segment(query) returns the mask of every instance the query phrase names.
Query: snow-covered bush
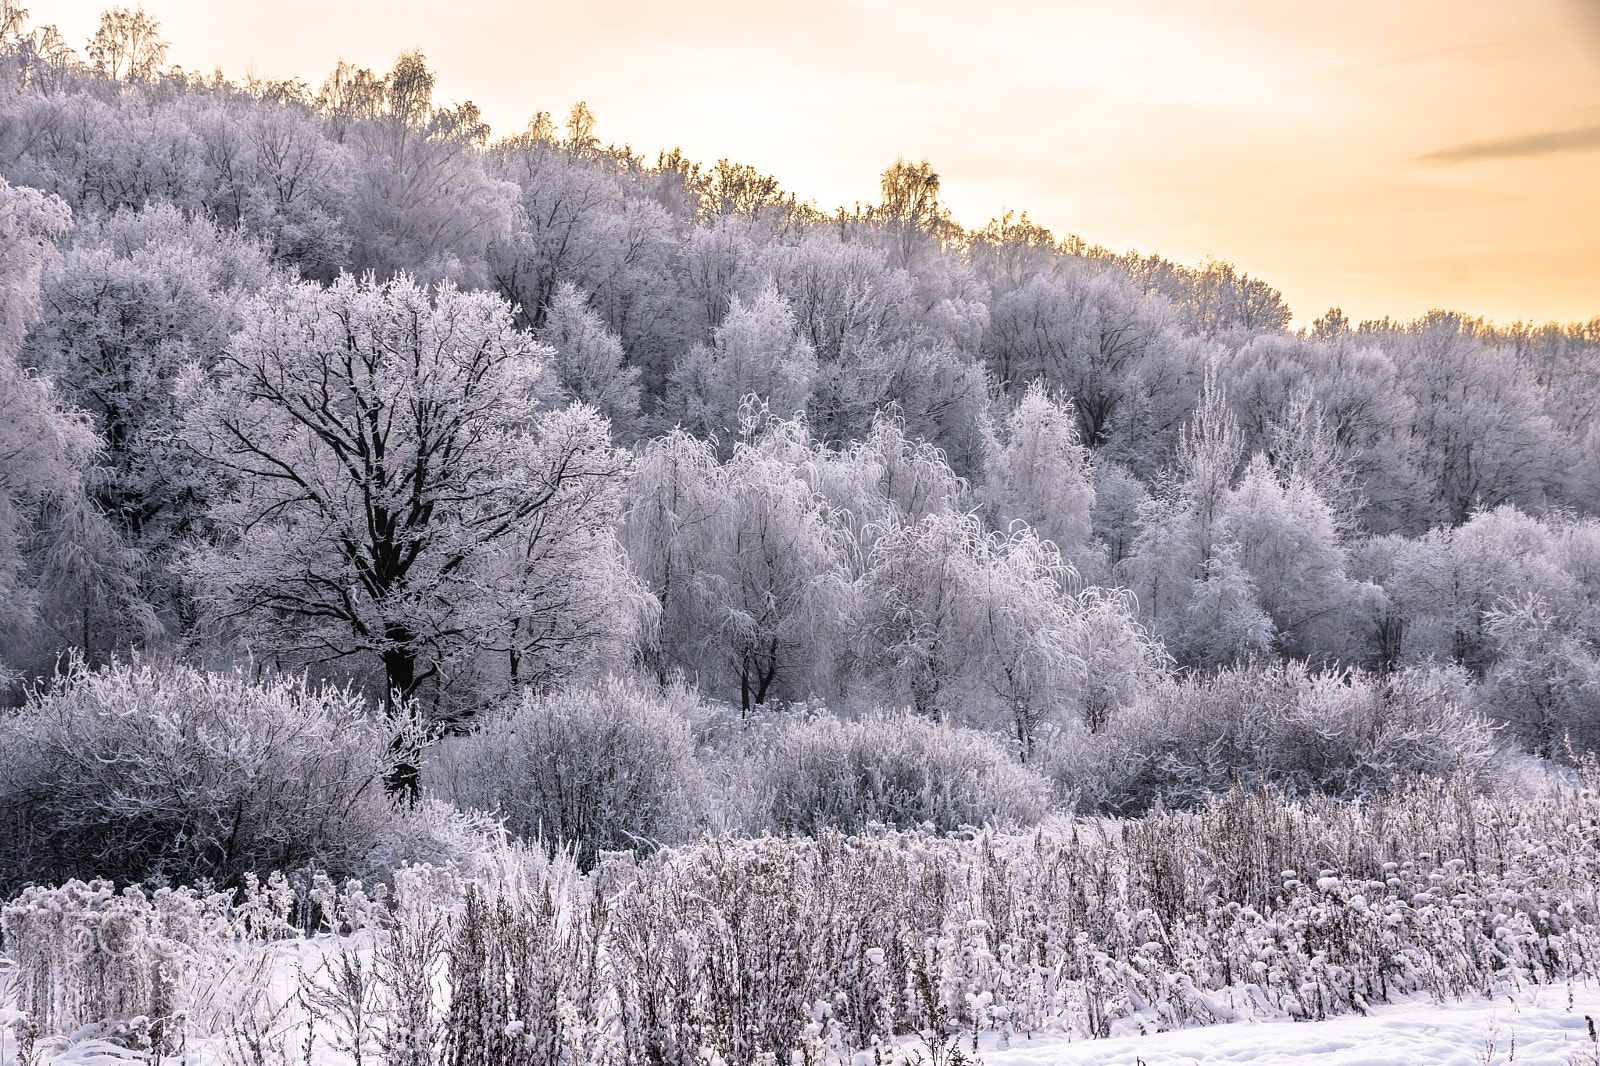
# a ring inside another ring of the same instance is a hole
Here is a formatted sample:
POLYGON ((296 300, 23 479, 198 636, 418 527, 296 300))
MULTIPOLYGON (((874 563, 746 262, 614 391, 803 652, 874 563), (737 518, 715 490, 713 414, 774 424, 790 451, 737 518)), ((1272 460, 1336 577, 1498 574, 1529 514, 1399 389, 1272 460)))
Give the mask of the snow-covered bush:
POLYGON ((381 789, 387 741, 371 724, 363 700, 347 691, 314 689, 301 680, 252 681, 241 675, 206 673, 182 666, 116 664, 96 672, 78 668, 54 690, 33 696, 24 707, 0 718, 0 889, 85 877, 190 883, 206 878, 235 885, 246 872, 317 866, 339 876, 364 872, 368 855, 394 820, 381 789))
POLYGON ((850 834, 874 823, 907 828, 930 824, 942 832, 968 825, 1020 826, 1035 823, 1046 814, 1049 784, 1011 758, 1005 747, 988 736, 902 713, 847 722, 828 716, 789 723, 777 731, 759 764, 767 802, 766 822, 773 828, 810 833, 831 827, 850 834))
POLYGON ((572 846, 585 868, 593 864, 599 850, 646 849, 677 839, 689 826, 704 776, 695 760, 688 717, 698 701, 692 691, 677 686, 660 691, 637 681, 611 679, 593 686, 542 694, 526 691, 521 701, 486 722, 471 736, 443 744, 425 769, 424 785, 461 808, 488 811, 503 819, 508 830, 525 839, 572 846))
POLYGON ((1100 735, 1065 730, 1040 748, 1039 768, 1055 781, 1058 798, 1075 801, 1080 810, 1140 811, 1159 799, 1169 806, 1190 807, 1209 793, 1225 792, 1237 781, 1268 782, 1295 795, 1319 793, 1345 798, 1369 794, 1388 785, 1392 779, 1417 774, 1444 776, 1460 771, 1482 776, 1496 764, 1500 747, 1492 727, 1469 703, 1465 676, 1456 670, 1418 667, 1382 677, 1358 671, 1313 674, 1303 663, 1243 665, 1196 677, 1169 679, 1153 685, 1100 735))
POLYGON ((1505 597, 1485 614, 1483 627, 1495 652, 1495 660, 1478 692, 1487 713, 1510 726, 1536 755, 1557 758, 1567 751, 1582 752, 1600 749, 1600 661, 1568 614, 1556 608, 1537 592, 1505 597))

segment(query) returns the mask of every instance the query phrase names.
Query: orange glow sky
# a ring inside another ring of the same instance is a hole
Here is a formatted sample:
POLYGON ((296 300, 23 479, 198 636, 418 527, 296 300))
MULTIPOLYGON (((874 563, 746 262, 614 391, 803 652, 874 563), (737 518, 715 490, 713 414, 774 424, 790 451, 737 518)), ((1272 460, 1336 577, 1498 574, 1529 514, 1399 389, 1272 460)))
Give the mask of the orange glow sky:
MULTIPOLYGON (((877 174, 897 156, 932 159, 956 219, 977 227, 1006 208, 1118 250, 1136 248, 1191 263, 1215 254, 1281 288, 1302 326, 1334 303, 1353 318, 1414 315, 1438 305, 1507 320, 1586 319, 1600 313, 1600 0, 1352 0, 1298 4, 1287 0, 986 0, 812 0, 808 2, 639 0, 318 0, 147 0, 172 46, 168 59, 190 69, 302 77, 316 87, 340 57, 384 72, 403 48, 421 47, 439 76, 438 100, 475 100, 499 135, 520 129, 536 109, 563 115, 580 98, 600 117, 597 134, 649 156, 679 144, 692 159, 748 162, 824 208, 875 199, 877 174)), ((34 2, 32 23, 54 23, 81 49, 104 2, 34 2)))

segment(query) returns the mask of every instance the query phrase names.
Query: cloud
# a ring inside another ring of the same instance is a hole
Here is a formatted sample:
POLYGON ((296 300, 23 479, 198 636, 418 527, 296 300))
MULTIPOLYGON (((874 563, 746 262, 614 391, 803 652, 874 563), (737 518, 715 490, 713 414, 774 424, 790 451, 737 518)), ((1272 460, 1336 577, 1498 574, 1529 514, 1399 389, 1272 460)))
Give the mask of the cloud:
POLYGON ((1600 149, 1600 125, 1464 144, 1426 154, 1417 159, 1422 165, 1445 166, 1487 159, 1520 158, 1600 149))

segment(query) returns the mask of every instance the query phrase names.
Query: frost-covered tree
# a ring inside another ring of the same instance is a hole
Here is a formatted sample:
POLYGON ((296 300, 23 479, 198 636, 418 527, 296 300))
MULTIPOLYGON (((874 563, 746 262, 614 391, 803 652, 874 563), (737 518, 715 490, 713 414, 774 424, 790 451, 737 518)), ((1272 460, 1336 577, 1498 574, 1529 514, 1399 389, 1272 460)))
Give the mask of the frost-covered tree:
POLYGON ((1136 605, 1127 590, 1110 590, 1091 585, 1076 596, 1074 640, 1077 655, 1083 663, 1083 680, 1075 702, 1083 726, 1093 733, 1104 729, 1118 711, 1135 703, 1149 685, 1165 677, 1171 660, 1164 648, 1137 620, 1136 605))
POLYGON ((352 239, 342 219, 355 178, 356 159, 349 146, 329 136, 323 119, 307 104, 296 99, 245 98, 211 101, 199 107, 191 123, 200 141, 206 179, 201 189, 206 215, 225 232, 240 229, 262 242, 275 261, 292 266, 303 276, 330 282, 347 263, 352 239))
POLYGON ((155 205, 139 211, 124 210, 78 227, 71 246, 45 271, 43 283, 44 319, 30 336, 24 357, 54 378, 66 398, 89 413, 106 446, 101 459, 105 469, 92 486, 96 501, 133 545, 162 557, 192 533, 204 510, 204 476, 181 438, 185 403, 174 391, 181 375, 192 367, 208 373, 216 364, 231 334, 243 324, 240 309, 245 300, 278 277, 260 246, 248 238, 222 232, 203 218, 188 218, 170 205, 155 205))
POLYGON ((1563 445, 1528 373, 1478 336, 1473 322, 1458 314, 1435 312, 1403 328, 1373 333, 1388 345, 1401 372, 1402 383, 1416 406, 1411 438, 1422 491, 1409 510, 1409 527, 1416 532, 1435 523, 1462 524, 1474 510, 1495 508, 1507 502, 1530 508, 1542 506, 1559 478, 1557 472, 1565 457, 1563 445))
POLYGON ((594 407, 610 420, 614 438, 628 443, 637 435, 640 416, 640 370, 627 365, 620 341, 588 305, 585 297, 575 286, 564 282, 558 289, 535 336, 553 352, 553 369, 570 399, 594 407))
POLYGON ((1178 475, 1139 511, 1141 530, 1123 570, 1154 630, 1181 661, 1215 663, 1269 650, 1273 634, 1272 620, 1259 606, 1251 576, 1239 560, 1239 546, 1225 535, 1221 522, 1244 449, 1237 422, 1228 410, 1225 392, 1208 378, 1194 422, 1181 435, 1178 475))
POLYGON ((944 454, 931 443, 908 436, 903 421, 889 413, 878 414, 867 436, 841 448, 821 448, 808 441, 804 453, 794 459, 809 483, 828 500, 835 513, 856 538, 860 551, 867 551, 876 537, 889 530, 917 522, 930 515, 963 512, 971 507, 967 482, 952 471, 944 454))
POLYGON ((893 693, 921 713, 947 715, 981 724, 1010 726, 1025 752, 1030 752, 1040 725, 1077 702, 1086 680, 1073 603, 1062 589, 1068 575, 1057 551, 1025 528, 1003 537, 986 531, 976 515, 939 514, 885 532, 873 545, 866 583, 865 625, 875 648, 874 661, 893 693))
POLYGON ((461 279, 465 284, 488 280, 488 247, 510 236, 516 188, 485 173, 478 154, 489 132, 471 101, 454 107, 435 107, 432 97, 435 79, 420 51, 403 53, 375 90, 376 113, 353 123, 344 138, 357 158, 346 205, 346 222, 352 242, 352 266, 360 272, 371 270, 386 278, 402 270, 432 278, 461 279))
POLYGON ((695 227, 688 236, 680 259, 679 278, 680 287, 707 331, 714 329, 727 313, 736 294, 755 288, 757 279, 752 276, 753 264, 760 249, 755 228, 751 221, 738 215, 723 215, 706 224, 695 227))
POLYGON ((1025 211, 1019 216, 1007 210, 1001 218, 994 219, 983 229, 967 235, 966 256, 980 278, 997 298, 1026 285, 1035 278, 1048 273, 1054 268, 1059 252, 1054 236, 1051 231, 1029 220, 1025 211))
POLYGON ((984 496, 1003 529, 1018 521, 1032 528, 1039 537, 1053 542, 1066 559, 1078 559, 1089 538, 1095 497, 1089 454, 1080 444, 1072 405, 1053 402, 1041 380, 1033 384, 1006 418, 999 435, 991 433, 985 465, 984 496))
POLYGON ((119 5, 108 8, 101 13, 99 26, 89 44, 88 55, 97 71, 114 80, 146 81, 151 79, 158 73, 169 46, 159 33, 160 23, 145 12, 141 4, 132 10, 119 5))
MULTIPOLYGON (((738 684, 741 706, 747 711, 774 693, 807 694, 806 689, 789 683, 797 680, 817 690, 816 671, 826 667, 850 591, 844 567, 843 532, 822 498, 759 438, 739 444, 723 471, 724 521, 717 526, 719 540, 695 577, 713 627, 709 634, 738 684)), ((784 433, 786 426, 766 427, 763 437, 784 433)))
POLYGON ((1220 520, 1223 536, 1236 548, 1234 559, 1251 581, 1256 602, 1271 621, 1278 650, 1296 657, 1341 656, 1350 649, 1348 638, 1352 628, 1349 614, 1362 594, 1377 595, 1377 589, 1363 589, 1349 579, 1336 514, 1309 480, 1297 473, 1281 474, 1259 453, 1252 460, 1238 486, 1229 493, 1220 520))
POLYGON ((1141 532, 1123 566, 1153 626, 1181 660, 1197 663, 1223 662, 1273 649, 1299 656, 1341 656, 1349 652, 1350 613, 1361 598, 1380 594, 1351 580, 1338 517, 1310 475, 1321 471, 1318 446, 1287 452, 1276 467, 1264 453, 1255 453, 1236 484, 1233 479, 1244 453, 1243 435, 1225 394, 1214 380, 1207 380, 1193 426, 1182 434, 1178 477, 1140 510, 1141 532))
POLYGON ((24 541, 33 530, 39 503, 53 499, 75 508, 81 493, 81 472, 99 443, 83 418, 60 402, 50 378, 29 373, 19 363, 17 354, 27 328, 39 317, 39 268, 54 252, 53 240, 63 233, 71 220, 67 206, 58 199, 27 188, 14 188, 0 179, 0 487, 0 630, 11 634, 32 620, 37 603, 35 590, 24 571, 24 541))
POLYGON ((665 667, 692 671, 705 689, 737 697, 746 712, 778 693, 793 697, 813 694, 823 682, 820 672, 829 664, 850 594, 845 531, 825 499, 802 476, 794 460, 794 438, 810 443, 804 423, 767 418, 764 410, 745 407, 752 431, 737 443, 727 463, 718 465, 710 445, 678 430, 648 445, 635 470, 623 535, 634 569, 661 604, 659 647, 665 667))
POLYGON ((1533 590, 1505 597, 1484 615, 1484 629, 1495 650, 1495 661, 1485 677, 1484 701, 1493 714, 1511 723, 1539 756, 1557 757, 1569 741, 1576 752, 1594 749, 1600 740, 1600 660, 1584 642, 1571 617, 1533 590))
POLYGON ((1190 272, 1188 290, 1182 304, 1183 318, 1187 327, 1197 332, 1214 333, 1229 330, 1253 331, 1257 330, 1272 331, 1287 328, 1292 315, 1280 292, 1261 279, 1240 271, 1231 262, 1208 259, 1201 269, 1190 272))
POLYGON ((670 379, 668 406, 681 425, 703 436, 718 438, 727 454, 739 429, 739 414, 748 397, 755 396, 762 404, 786 417, 805 413, 817 365, 810 345, 796 333, 796 319, 787 302, 769 282, 748 305, 735 295, 721 323, 714 328, 712 345, 697 345, 679 361, 670 379))
POLYGON ((515 183, 521 195, 510 234, 490 248, 495 286, 518 307, 525 323, 540 327, 562 281, 583 280, 601 271, 602 249, 599 238, 608 217, 622 209, 622 193, 614 177, 561 149, 548 126, 530 125, 529 131, 500 141, 486 154, 485 167, 494 178, 515 183))
POLYGON ((1372 579, 1382 584, 1394 607, 1396 624, 1402 629, 1399 652, 1406 660, 1453 659, 1480 673, 1493 661, 1493 643, 1485 628, 1489 613, 1511 597, 1536 593, 1549 608, 1564 613, 1575 598, 1574 580, 1553 554, 1551 530, 1533 517, 1507 505, 1477 514, 1459 528, 1440 527, 1416 539, 1387 538, 1387 552, 1365 551, 1381 561, 1372 568, 1372 579))
POLYGON ((926 158, 914 165, 901 158, 885 170, 880 179, 881 201, 868 216, 883 228, 891 262, 905 270, 921 265, 929 255, 937 253, 938 241, 950 226, 949 212, 939 199, 940 178, 926 158))
POLYGON ((1048 275, 1041 275, 996 300, 992 309, 989 329, 985 331, 984 349, 993 373, 1003 387, 1019 391, 1039 378, 1072 401, 1082 441, 1097 447, 1107 442, 1123 405, 1130 399, 1131 377, 1156 345, 1166 344, 1172 311, 1160 297, 1142 295, 1119 271, 1095 271, 1085 266, 1065 265, 1048 275))
POLYGON ((1114 569, 1130 553, 1139 532, 1139 514, 1150 499, 1149 488, 1125 465, 1108 458, 1096 457, 1093 468, 1095 501, 1090 517, 1097 550, 1104 551, 1104 564, 1114 569))
POLYGON ((427 682, 445 683, 459 662, 488 653, 509 653, 526 677, 545 673, 526 660, 539 657, 558 663, 607 644, 618 633, 622 578, 613 563, 611 533, 626 465, 592 407, 547 409, 537 391, 550 357, 511 327, 510 309, 497 295, 463 292, 445 283, 428 290, 405 276, 383 283, 343 276, 329 289, 305 282, 277 288, 252 301, 211 386, 199 396, 189 432, 194 446, 232 476, 211 510, 227 541, 195 560, 222 617, 234 619, 267 650, 333 661, 361 653, 381 660, 391 714, 427 682))
POLYGON ((890 265, 887 255, 865 243, 846 241, 820 230, 793 244, 773 244, 764 251, 757 268, 772 280, 793 311, 798 335, 810 345, 817 361, 808 415, 815 434, 831 442, 864 437, 879 412, 895 406, 910 433, 942 447, 958 472, 973 473, 981 460, 982 442, 980 423, 987 406, 988 384, 981 364, 946 332, 932 327, 918 294, 918 282, 906 270, 890 265))

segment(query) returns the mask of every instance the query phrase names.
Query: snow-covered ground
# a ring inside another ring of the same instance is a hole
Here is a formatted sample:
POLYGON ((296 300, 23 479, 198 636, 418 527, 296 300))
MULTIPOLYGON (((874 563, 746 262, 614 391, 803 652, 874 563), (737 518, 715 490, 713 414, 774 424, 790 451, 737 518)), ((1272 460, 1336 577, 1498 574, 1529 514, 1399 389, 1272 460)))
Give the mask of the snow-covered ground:
MULTIPOLYGON (((987 1033, 977 1055, 983 1066, 1222 1066, 1226 1064, 1325 1066, 1600 1066, 1600 1046, 1593 1041, 1589 1018, 1600 1020, 1600 986, 1574 988, 1570 1005, 1566 987, 1547 987, 1520 994, 1439 1006, 1420 996, 1409 1001, 1378 1006, 1367 1016, 1344 1016, 1318 1022, 1271 1021, 1217 1025, 1148 1035, 1077 1041, 1052 1038, 1015 1038, 1009 1047, 999 1047, 987 1033)), ((124 1066, 139 1061, 133 1054, 99 1040, 85 1040, 69 1048, 60 1039, 45 1042, 39 1050, 58 1066, 124 1066)), ((319 1045, 318 1066, 344 1066, 349 1059, 319 1045)), ((16 1046, 0 1039, 0 1061, 14 1065, 16 1046)), ((194 1057, 200 1061, 225 1061, 222 1047, 194 1057)))
POLYGON ((1600 986, 1576 987, 1569 1008, 1567 988, 1562 986, 1441 1006, 1422 997, 1406 1002, 1377 1006, 1369 1016, 1345 1016, 1318 1022, 1275 1021, 1218 1025, 1149 1035, 1072 1042, 1050 1039, 1014 1040, 1008 1049, 983 1047, 978 1054, 985 1066, 1213 1066, 1217 1064, 1294 1064, 1298 1066, 1500 1066, 1506 1064, 1594 1066, 1598 1063, 1587 1016, 1600 1023, 1600 986))

